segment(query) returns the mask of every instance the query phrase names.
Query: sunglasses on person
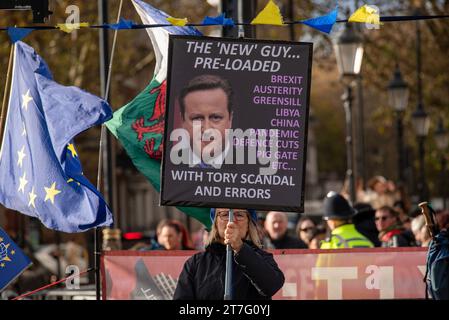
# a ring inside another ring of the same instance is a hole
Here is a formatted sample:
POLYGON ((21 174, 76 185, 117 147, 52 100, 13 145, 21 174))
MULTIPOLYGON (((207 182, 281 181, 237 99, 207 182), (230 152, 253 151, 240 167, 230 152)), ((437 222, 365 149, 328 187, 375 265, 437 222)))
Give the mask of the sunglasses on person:
POLYGON ((388 219, 389 218, 391 217, 388 216, 383 216, 379 217, 375 217, 375 221, 382 220, 380 221, 384 221, 388 219))
MULTIPOLYGON (((239 211, 233 210, 234 220, 238 221, 242 221, 248 218, 247 213, 246 211, 239 211)), ((219 210, 221 211, 217 211, 217 216, 223 221, 228 221, 229 219, 229 210, 219 210)))

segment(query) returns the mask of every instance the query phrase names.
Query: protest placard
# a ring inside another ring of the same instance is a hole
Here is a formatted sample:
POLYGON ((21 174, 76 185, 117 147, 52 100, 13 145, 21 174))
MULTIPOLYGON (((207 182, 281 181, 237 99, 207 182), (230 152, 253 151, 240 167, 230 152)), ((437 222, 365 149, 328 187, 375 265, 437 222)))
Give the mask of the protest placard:
POLYGON ((162 205, 244 208, 303 212, 305 170, 312 50, 312 43, 240 39, 233 39, 187 36, 170 36, 165 131, 161 200, 162 205))

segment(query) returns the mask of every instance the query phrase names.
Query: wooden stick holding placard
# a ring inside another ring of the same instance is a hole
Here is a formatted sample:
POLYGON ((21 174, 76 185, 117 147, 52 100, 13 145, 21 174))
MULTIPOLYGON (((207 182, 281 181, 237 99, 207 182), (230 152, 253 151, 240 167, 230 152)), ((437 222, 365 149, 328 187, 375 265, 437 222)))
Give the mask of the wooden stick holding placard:
POLYGON ((434 238, 438 233, 438 228, 435 222, 434 216, 430 209, 429 210, 428 202, 423 202, 418 205, 421 209, 424 217, 426 226, 431 237, 434 238))

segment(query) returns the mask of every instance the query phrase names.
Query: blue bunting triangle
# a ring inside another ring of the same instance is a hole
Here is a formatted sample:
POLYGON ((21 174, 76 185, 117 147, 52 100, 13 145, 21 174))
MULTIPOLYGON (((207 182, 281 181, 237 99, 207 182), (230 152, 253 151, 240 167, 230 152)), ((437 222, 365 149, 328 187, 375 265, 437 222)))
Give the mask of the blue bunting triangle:
POLYGON ((307 25, 322 32, 324 32, 328 34, 331 32, 333 26, 336 22, 338 10, 338 6, 336 6, 331 12, 323 16, 318 17, 300 21, 300 23, 307 25))
POLYGON ((108 24, 109 28, 116 30, 128 29, 132 29, 134 23, 132 22, 134 21, 123 19, 125 18, 120 18, 119 23, 113 24, 108 24))
POLYGON ((10 38, 12 43, 16 43, 16 42, 21 40, 24 38, 34 30, 36 29, 31 28, 24 28, 8 27, 7 30, 7 32, 10 38))
POLYGON ((226 18, 223 12, 221 15, 215 17, 211 17, 207 16, 203 19, 202 24, 205 25, 217 25, 230 26, 234 26, 234 22, 232 18, 226 18))

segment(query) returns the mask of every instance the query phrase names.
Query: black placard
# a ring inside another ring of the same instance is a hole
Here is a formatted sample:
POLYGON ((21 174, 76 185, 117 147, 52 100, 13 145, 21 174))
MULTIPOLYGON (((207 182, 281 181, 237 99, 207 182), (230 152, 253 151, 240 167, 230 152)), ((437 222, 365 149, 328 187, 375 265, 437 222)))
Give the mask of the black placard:
POLYGON ((161 196, 161 205, 238 208, 303 212, 308 117, 311 77, 312 43, 185 36, 170 36, 164 145, 161 196))

